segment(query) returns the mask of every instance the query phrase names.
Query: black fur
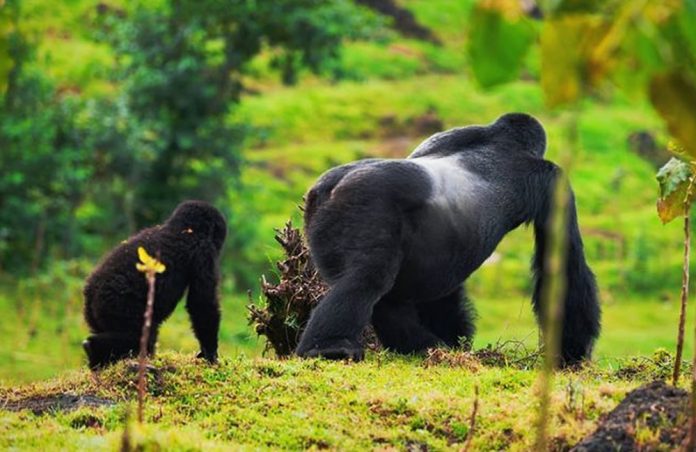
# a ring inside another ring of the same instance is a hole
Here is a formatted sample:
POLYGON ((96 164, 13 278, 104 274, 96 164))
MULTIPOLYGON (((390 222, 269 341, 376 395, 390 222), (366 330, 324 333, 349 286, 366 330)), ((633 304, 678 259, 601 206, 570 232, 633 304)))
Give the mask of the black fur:
POLYGON ((159 257, 166 267, 165 273, 157 274, 152 328, 148 344, 148 353, 153 354, 159 327, 170 315, 187 289, 186 308, 190 317, 194 333, 200 344, 201 351, 198 355, 213 363, 217 360, 218 333, 221 316, 217 292, 219 277, 218 267, 219 255, 225 239, 227 230, 225 219, 217 209, 202 201, 186 201, 179 205, 163 225, 142 230, 111 251, 87 280, 84 290, 85 303, 84 314, 92 335, 84 341, 83 346, 88 356, 90 368, 96 369, 138 352, 147 295, 147 284, 144 275, 136 269, 138 247, 143 246, 151 255, 159 257))
MULTIPOLYGON (((533 265, 536 287, 533 299, 535 311, 539 317, 539 289, 543 283, 543 257, 548 216, 559 167, 543 159, 546 143, 545 131, 537 120, 525 114, 506 114, 490 125, 459 128, 437 134, 423 142, 406 160, 369 159, 334 168, 323 175, 307 195, 305 225, 312 256, 322 276, 331 286, 330 291, 314 310, 296 351, 301 356, 361 359, 364 353, 357 338, 370 321, 384 345, 399 352, 418 352, 440 344, 454 346, 463 336, 470 345, 474 333, 473 310, 464 296, 462 283, 486 260, 506 233, 525 223, 534 223, 537 246, 533 265)), ((593 344, 599 333, 600 313, 594 276, 585 261, 574 202, 571 196, 568 213, 568 286, 562 344, 562 359, 565 364, 572 364, 590 356, 593 344)))

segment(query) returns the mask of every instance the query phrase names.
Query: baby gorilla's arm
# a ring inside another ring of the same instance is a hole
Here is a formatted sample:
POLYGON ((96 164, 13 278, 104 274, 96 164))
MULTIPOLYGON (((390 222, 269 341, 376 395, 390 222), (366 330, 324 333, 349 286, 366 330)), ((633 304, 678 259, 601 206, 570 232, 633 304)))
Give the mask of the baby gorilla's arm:
POLYGON ((211 248, 211 253, 197 260, 193 276, 189 285, 186 307, 191 320, 194 333, 199 342, 201 350, 198 356, 212 362, 217 362, 218 334, 221 316, 217 290, 218 282, 218 277, 216 253, 211 248))

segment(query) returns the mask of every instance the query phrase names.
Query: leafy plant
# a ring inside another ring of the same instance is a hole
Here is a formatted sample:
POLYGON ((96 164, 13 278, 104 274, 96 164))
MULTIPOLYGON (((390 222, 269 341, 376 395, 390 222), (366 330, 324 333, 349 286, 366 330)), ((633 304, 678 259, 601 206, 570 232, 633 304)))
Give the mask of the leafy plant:
MULTIPOLYGON (((660 170, 657 175, 660 188, 660 197, 657 202, 658 213, 663 223, 667 223, 680 216, 684 217, 684 250, 683 259, 680 313, 676 355, 671 383, 676 386, 680 375, 681 358, 683 353, 684 331, 689 288, 690 246, 691 241, 690 226, 690 210, 694 197, 694 182, 696 178, 696 168, 695 155, 676 146, 673 146, 669 149, 679 157, 673 158, 664 166, 660 170)), ((692 409, 691 424, 689 436, 689 450, 693 450, 696 445, 696 370, 692 368, 692 390, 691 401, 692 409)), ((694 365, 696 365, 696 348, 694 354, 694 365)), ((696 338, 696 328, 694 334, 696 338)))

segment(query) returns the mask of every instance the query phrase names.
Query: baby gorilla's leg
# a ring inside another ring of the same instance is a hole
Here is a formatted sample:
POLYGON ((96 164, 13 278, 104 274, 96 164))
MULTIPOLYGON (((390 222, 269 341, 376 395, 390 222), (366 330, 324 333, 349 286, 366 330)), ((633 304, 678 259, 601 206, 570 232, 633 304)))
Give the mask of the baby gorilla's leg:
MULTIPOLYGON (((139 349, 140 333, 135 331, 131 332, 106 332, 93 334, 83 342, 83 347, 88 357, 89 363, 89 367, 93 370, 102 368, 121 359, 137 355, 139 349)), ((153 343, 150 343, 148 349, 152 350, 153 343)))

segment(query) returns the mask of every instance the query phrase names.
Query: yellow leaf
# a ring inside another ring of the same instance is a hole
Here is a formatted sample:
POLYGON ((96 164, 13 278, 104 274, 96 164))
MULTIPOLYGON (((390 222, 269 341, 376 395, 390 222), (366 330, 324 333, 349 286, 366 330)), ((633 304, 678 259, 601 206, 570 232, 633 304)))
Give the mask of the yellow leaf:
POLYGON ((499 11, 508 20, 518 20, 524 16, 524 12, 522 4, 519 0, 480 0, 479 6, 485 9, 499 11))
POLYGON ((663 223, 664 224, 668 223, 674 219, 685 214, 685 206, 683 201, 686 194, 686 187, 680 187, 679 189, 665 198, 658 199, 657 206, 658 215, 663 223))
POLYGON ((545 20, 541 35, 541 59, 542 63, 541 84, 547 103, 551 106, 575 102, 588 86, 596 86, 603 78, 612 62, 608 55, 613 48, 611 40, 604 44, 604 49, 599 55, 595 55, 595 50, 600 42, 605 40, 611 25, 599 15, 585 14, 570 14, 556 18, 545 20))
POLYGON ((157 259, 149 255, 145 249, 141 246, 142 247, 138 247, 138 256, 141 262, 142 263, 136 263, 136 269, 141 272, 146 273, 162 273, 166 270, 166 266, 161 262, 157 259))
POLYGON ((695 175, 693 166, 689 163, 676 158, 672 158, 661 168, 656 177, 659 184, 660 192, 660 196, 657 202, 657 208, 658 214, 663 223, 667 223, 678 217, 685 215, 690 207, 694 197, 693 183, 695 175))

